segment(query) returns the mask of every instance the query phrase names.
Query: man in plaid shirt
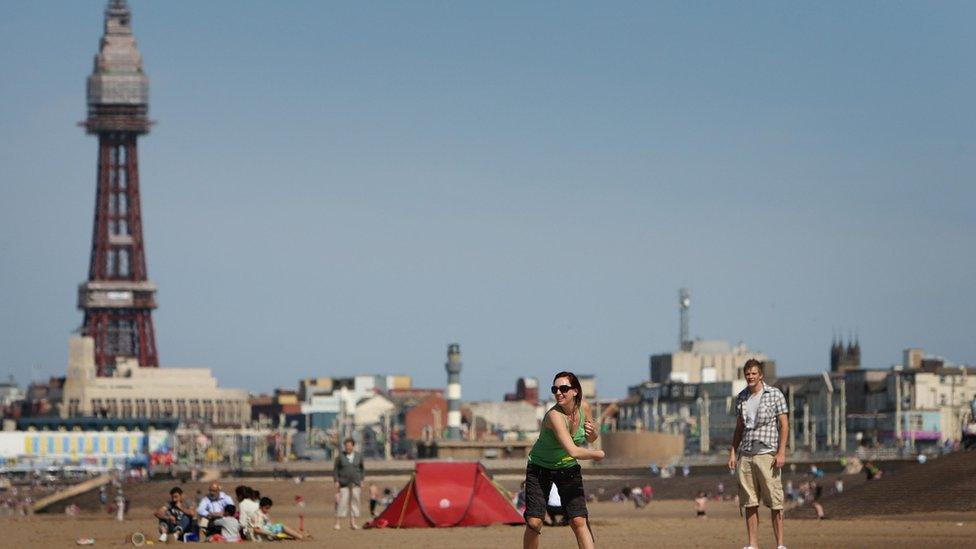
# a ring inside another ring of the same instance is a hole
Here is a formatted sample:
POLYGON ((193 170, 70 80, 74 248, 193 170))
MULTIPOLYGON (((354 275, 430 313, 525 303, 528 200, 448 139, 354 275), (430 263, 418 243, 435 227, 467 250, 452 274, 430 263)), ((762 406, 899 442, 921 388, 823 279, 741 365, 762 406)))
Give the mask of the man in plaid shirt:
POLYGON ((757 549, 758 511, 760 501, 771 509, 772 525, 778 549, 786 549, 783 543, 783 490, 781 480, 781 470, 785 463, 785 451, 789 428, 787 415, 788 411, 785 397, 777 388, 766 385, 763 381, 763 362, 750 358, 743 367, 743 374, 748 385, 736 398, 734 407, 737 420, 728 462, 729 469, 736 471, 739 484, 739 501, 745 512, 749 545, 742 549, 757 549))

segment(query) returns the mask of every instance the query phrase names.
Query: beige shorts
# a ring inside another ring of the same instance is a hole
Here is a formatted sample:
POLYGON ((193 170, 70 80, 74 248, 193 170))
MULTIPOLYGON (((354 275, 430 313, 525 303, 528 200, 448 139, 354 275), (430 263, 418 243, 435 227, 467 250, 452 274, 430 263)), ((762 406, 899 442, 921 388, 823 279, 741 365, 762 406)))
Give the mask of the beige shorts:
POLYGON ((737 475, 739 486, 739 502, 742 507, 757 507, 760 503, 760 499, 765 506, 774 510, 783 510, 783 491, 781 479, 781 469, 775 466, 775 454, 762 454, 758 455, 740 455, 737 466, 737 475))
POLYGON ((345 517, 350 515, 350 511, 352 517, 360 517, 360 511, 359 504, 361 496, 361 487, 358 485, 349 485, 351 486, 341 487, 338 494, 339 498, 337 503, 336 512, 336 517, 345 517))

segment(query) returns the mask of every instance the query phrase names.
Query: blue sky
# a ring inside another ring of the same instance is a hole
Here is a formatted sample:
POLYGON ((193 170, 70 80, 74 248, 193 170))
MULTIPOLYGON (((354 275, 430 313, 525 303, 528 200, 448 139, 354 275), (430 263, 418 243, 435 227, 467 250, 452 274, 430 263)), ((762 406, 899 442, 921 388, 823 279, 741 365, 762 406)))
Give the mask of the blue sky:
MULTIPOLYGON (((151 115, 159 124, 139 143, 144 223, 150 276, 160 287, 155 323, 163 366, 210 366, 224 385, 264 392, 302 377, 377 372, 410 374, 419 386, 444 386, 446 344, 462 344, 464 398, 499 399, 522 374, 547 378, 560 369, 597 374, 600 394, 614 397, 648 376, 648 354, 673 350, 677 339, 677 289, 692 288, 692 335, 743 341, 775 358, 783 375, 826 368, 832 333, 858 331, 865 365, 882 368, 899 361, 902 348, 915 345, 959 363, 975 363, 976 191, 976 74, 972 69, 976 7, 970 3, 564 3, 135 1, 133 25, 151 83, 151 115)), ((86 277, 95 189, 95 141, 74 124, 85 117, 85 83, 101 34, 103 1, 4 2, 0 31, 0 289, 0 374, 13 373, 20 380, 64 373, 68 335, 81 323, 75 288, 86 277)))

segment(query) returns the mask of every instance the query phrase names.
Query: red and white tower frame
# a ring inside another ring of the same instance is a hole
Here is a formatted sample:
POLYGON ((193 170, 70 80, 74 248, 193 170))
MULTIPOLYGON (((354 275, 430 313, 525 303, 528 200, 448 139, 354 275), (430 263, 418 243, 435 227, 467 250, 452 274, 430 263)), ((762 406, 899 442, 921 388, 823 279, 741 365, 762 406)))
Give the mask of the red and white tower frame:
POLYGON ((94 338, 97 372, 101 376, 112 376, 118 359, 135 358, 141 367, 158 367, 158 360, 151 312, 156 306, 156 286, 148 279, 143 239, 139 185, 137 137, 148 132, 152 123, 148 118, 148 77, 143 73, 141 56, 131 30, 131 11, 124 0, 110 0, 105 12, 104 34, 87 87, 88 117, 82 124, 89 134, 98 135, 97 187, 94 223, 88 280, 79 286, 78 307, 85 313, 82 333, 94 338))

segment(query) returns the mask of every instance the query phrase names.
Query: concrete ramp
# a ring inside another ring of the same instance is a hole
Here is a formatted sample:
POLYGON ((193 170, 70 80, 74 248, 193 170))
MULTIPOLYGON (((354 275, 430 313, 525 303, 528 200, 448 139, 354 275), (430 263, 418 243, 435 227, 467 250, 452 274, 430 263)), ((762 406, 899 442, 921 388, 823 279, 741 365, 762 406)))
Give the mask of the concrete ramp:
MULTIPOLYGON (((922 464, 908 464, 889 475, 887 470, 881 479, 868 481, 841 494, 825 496, 820 501, 824 507, 827 516, 845 519, 868 516, 886 516, 916 513, 968 513, 976 511, 976 453, 972 449, 954 452, 922 464)), ((811 505, 792 508, 787 513, 787 518, 812 518, 816 516, 811 505)), ((879 462, 882 469, 886 469, 883 462, 879 462)))
POLYGON ((78 484, 73 485, 63 490, 40 499, 33 505, 32 510, 34 513, 43 512, 47 507, 72 497, 77 496, 98 488, 111 482, 111 475, 105 474, 98 477, 87 480, 78 484))

